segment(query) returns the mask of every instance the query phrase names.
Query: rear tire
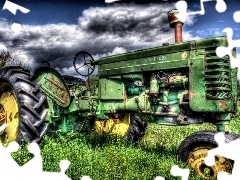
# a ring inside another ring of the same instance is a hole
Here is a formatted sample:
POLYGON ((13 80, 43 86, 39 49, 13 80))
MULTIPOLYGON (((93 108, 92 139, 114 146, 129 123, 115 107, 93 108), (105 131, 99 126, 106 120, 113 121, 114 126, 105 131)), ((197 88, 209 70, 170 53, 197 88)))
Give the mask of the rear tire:
POLYGON ((134 142, 141 140, 145 134, 146 128, 147 130, 147 126, 148 124, 146 122, 142 121, 138 114, 136 113, 131 113, 130 116, 130 125, 128 130, 125 135, 126 139, 131 141, 134 142))
MULTIPOLYGON (((205 159, 207 155, 207 151, 218 146, 217 142, 215 141, 214 136, 219 132, 213 131, 200 131, 195 133, 194 133, 184 139, 178 148, 177 153, 178 159, 188 164, 193 169, 194 169, 197 174, 203 178, 217 178, 217 173, 221 171, 225 171, 226 172, 231 173, 233 165, 233 161, 228 159, 221 156, 215 156, 216 160, 215 164, 211 167, 206 166, 204 162, 204 158, 205 159)), ((230 142, 240 137, 240 136, 230 132, 225 132, 225 136, 226 138, 225 142, 230 142)))
POLYGON ((30 70, 17 66, 8 66, 10 67, 5 67, 0 70, 0 100, 1 114, 3 118, 0 122, 2 124, 6 123, 9 125, 0 135, 1 139, 0 140, 3 144, 4 143, 10 142, 15 140, 19 141, 22 139, 26 142, 38 142, 43 136, 47 130, 47 127, 44 121, 48 111, 45 110, 43 105, 45 100, 45 96, 40 93, 40 85, 36 84, 37 83, 31 81, 30 76, 30 70))
POLYGON ((120 122, 117 121, 113 119, 111 119, 104 121, 95 121, 95 123, 96 131, 99 133, 103 133, 104 132, 115 135, 121 136, 132 142, 136 142, 140 140, 144 135, 147 127, 147 123, 141 120, 141 119, 137 113, 124 113, 123 118, 124 119, 120 122))

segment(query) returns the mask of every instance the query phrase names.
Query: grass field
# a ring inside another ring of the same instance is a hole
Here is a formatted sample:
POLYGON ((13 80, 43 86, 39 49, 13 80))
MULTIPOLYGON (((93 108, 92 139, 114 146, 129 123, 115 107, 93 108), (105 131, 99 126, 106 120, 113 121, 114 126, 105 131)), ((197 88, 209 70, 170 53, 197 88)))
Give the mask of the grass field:
MULTIPOLYGON (((63 158, 68 160, 72 163, 66 173, 72 180, 79 180, 84 175, 88 175, 94 180, 153 180, 157 176, 163 176, 167 180, 181 179, 180 178, 171 176, 170 169, 172 165, 176 164, 183 168, 189 168, 182 163, 177 161, 175 156, 177 147, 183 139, 192 133, 201 130, 214 130, 216 127, 209 124, 176 127, 160 126, 154 124, 150 124, 143 139, 137 144, 131 144, 120 138, 105 136, 99 136, 92 134, 87 135, 70 133, 65 136, 59 135, 55 135, 55 137, 45 136, 44 140, 40 143, 41 153, 42 153, 44 170, 54 172, 60 171, 59 163, 63 158)), ((15 160, 21 165, 29 161, 33 156, 27 152, 26 147, 20 151, 13 154, 15 160)), ((236 120, 231 122, 230 127, 230 131, 240 134, 240 121, 236 120)), ((200 179, 191 169, 190 178, 188 179, 195 180, 200 179)))

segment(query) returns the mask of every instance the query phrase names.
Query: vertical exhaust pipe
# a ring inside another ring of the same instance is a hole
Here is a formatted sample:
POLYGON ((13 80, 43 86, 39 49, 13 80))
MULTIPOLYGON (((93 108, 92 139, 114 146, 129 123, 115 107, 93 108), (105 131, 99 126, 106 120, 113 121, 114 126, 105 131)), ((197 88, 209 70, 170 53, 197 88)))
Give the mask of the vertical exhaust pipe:
POLYGON ((169 23, 171 28, 174 28, 175 36, 175 43, 179 43, 183 41, 182 38, 182 30, 183 22, 182 22, 178 19, 177 14, 179 14, 179 11, 176 9, 174 9, 168 12, 168 17, 169 23))

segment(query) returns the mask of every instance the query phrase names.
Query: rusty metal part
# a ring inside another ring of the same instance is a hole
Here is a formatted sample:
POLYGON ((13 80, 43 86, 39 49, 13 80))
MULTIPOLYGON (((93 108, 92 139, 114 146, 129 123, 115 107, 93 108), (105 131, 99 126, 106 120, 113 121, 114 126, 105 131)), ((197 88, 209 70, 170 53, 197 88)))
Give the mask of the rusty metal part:
POLYGON ((186 120, 187 116, 183 115, 179 115, 177 118, 178 123, 181 124, 188 124, 187 119, 186 120))
POLYGON ((200 146, 198 147, 193 149, 193 150, 189 156, 188 158, 188 162, 187 162, 202 178, 207 179, 216 179, 219 172, 223 171, 229 173, 230 175, 232 170, 232 166, 231 161, 221 156, 215 156, 215 163, 213 166, 209 167, 210 166, 205 165, 204 161, 207 155, 208 150, 212 148, 211 146, 200 146))
POLYGON ((189 95, 189 101, 192 101, 193 96, 196 96, 198 94, 195 92, 191 92, 190 90, 189 95))
POLYGON ((128 99, 127 98, 126 91, 123 91, 122 94, 122 98, 124 102, 128 99))
POLYGON ((174 28, 175 34, 175 43, 179 43, 183 41, 182 38, 182 30, 183 22, 180 21, 180 18, 179 20, 177 16, 179 13, 180 12, 176 9, 174 9, 168 12, 168 17, 169 23, 171 28, 174 28))
POLYGON ((90 76, 86 81, 85 84, 86 87, 89 88, 90 88, 93 82, 94 82, 93 78, 92 80, 90 76))
MULTIPOLYGON (((160 80, 161 85, 162 84, 166 84, 166 86, 169 82, 169 78, 165 77, 161 77, 160 80)), ((164 85, 164 87, 165 87, 165 86, 164 85)))
POLYGON ((35 71, 36 77, 37 77, 36 80, 37 83, 41 84, 41 89, 45 94, 56 102, 59 106, 63 107, 67 107, 70 103, 70 95, 68 87, 65 81, 61 75, 55 70, 47 67, 43 67, 45 68, 40 68, 35 71))
POLYGON ((53 84, 57 87, 61 89, 64 89, 64 86, 60 83, 62 82, 57 81, 54 77, 52 74, 50 77, 48 77, 44 78, 53 84))
POLYGON ((224 112, 227 107, 226 102, 224 101, 219 101, 219 108, 220 106, 223 110, 224 112))
POLYGON ((140 112, 141 114, 142 111, 139 106, 139 98, 135 98, 134 101, 136 103, 137 107, 137 112, 140 112))
POLYGON ((169 85, 172 86, 181 87, 185 87, 188 82, 188 78, 185 76, 179 76, 175 75, 177 76, 171 76, 169 79, 169 85))
POLYGON ((177 22, 175 25, 174 29, 175 33, 175 43, 178 43, 183 41, 182 36, 182 22, 177 22))

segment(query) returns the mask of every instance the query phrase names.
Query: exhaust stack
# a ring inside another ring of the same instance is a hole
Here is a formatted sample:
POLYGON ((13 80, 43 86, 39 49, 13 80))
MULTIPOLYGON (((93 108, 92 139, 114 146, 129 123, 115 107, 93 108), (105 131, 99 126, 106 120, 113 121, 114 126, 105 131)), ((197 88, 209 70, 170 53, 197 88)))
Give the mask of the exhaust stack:
POLYGON ((179 43, 183 41, 182 38, 182 27, 184 23, 179 20, 177 16, 178 13, 179 15, 179 11, 176 9, 174 9, 168 12, 168 17, 169 23, 171 28, 174 28, 175 36, 175 43, 179 43))

